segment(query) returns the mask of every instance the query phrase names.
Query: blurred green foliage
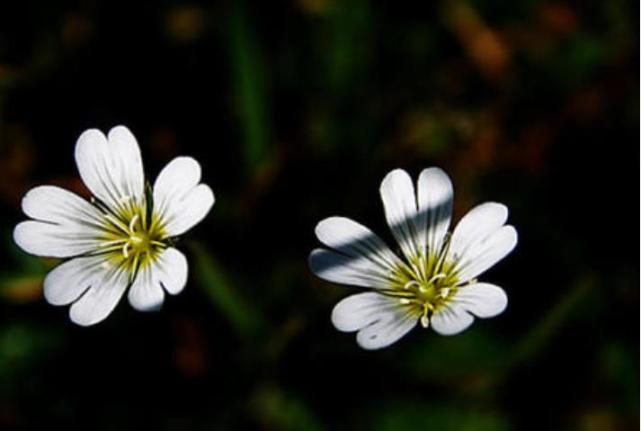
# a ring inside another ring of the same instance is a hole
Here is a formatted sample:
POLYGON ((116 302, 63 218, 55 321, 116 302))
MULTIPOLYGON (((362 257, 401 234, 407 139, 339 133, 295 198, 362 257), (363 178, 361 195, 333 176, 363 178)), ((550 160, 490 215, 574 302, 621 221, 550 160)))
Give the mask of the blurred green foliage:
MULTIPOLYGON (((35 367, 40 365, 50 357, 53 351, 61 347, 62 335, 43 327, 34 324, 23 322, 16 322, 2 327, 0 334, 0 383, 7 391, 7 386, 16 385, 35 367)), ((13 391, 14 387, 8 388, 13 391)))
POLYGON ((408 431, 423 428, 428 428, 446 431, 502 431, 511 429, 506 420, 499 414, 480 410, 447 405, 429 404, 418 401, 407 401, 400 404, 394 403, 390 405, 384 405, 369 421, 372 430, 383 431, 408 431))
POLYGON ((268 142, 270 138, 268 116, 269 102, 267 96, 267 84, 269 79, 266 69, 262 63, 261 52, 251 28, 242 2, 235 2, 229 15, 227 26, 227 37, 229 41, 230 71, 233 81, 236 106, 242 126, 243 134, 242 140, 245 163, 251 173, 264 164, 268 149, 268 142))
POLYGON ((255 336, 265 323, 261 317, 258 309, 236 291, 239 282, 233 283, 225 271, 202 246, 196 243, 191 243, 191 249, 194 257, 193 262, 195 273, 194 279, 210 298, 217 311, 226 317, 231 325, 240 336, 255 336))

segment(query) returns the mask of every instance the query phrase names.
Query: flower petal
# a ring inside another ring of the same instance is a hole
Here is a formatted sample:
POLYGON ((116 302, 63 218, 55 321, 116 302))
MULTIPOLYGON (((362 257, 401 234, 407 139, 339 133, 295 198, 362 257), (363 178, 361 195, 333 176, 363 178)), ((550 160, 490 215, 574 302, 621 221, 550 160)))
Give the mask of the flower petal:
POLYGON ((128 292, 128 300, 132 307, 140 311, 154 311, 160 309, 164 299, 164 293, 157 275, 154 270, 153 264, 149 264, 139 270, 133 283, 128 292))
POLYGON ((432 316, 430 320, 433 329, 438 333, 442 335, 455 335, 467 329, 474 322, 474 317, 470 314, 460 305, 453 302, 435 312, 432 316))
POLYGON ((421 234, 420 244, 426 245, 430 252, 438 253, 441 249, 443 241, 449 227, 451 218, 453 199, 453 187, 450 179, 442 169, 434 167, 423 170, 419 176, 418 185, 419 226, 421 234))
POLYGON ((36 219, 20 223, 14 230, 14 239, 17 244, 26 251, 39 256, 60 257, 70 257, 95 250, 99 245, 99 241, 107 228, 101 213, 97 208, 75 194, 61 188, 53 186, 41 186, 32 189, 25 195, 22 201, 22 208, 26 215, 36 219))
POLYGON ((164 301, 164 293, 163 288, 173 295, 178 294, 184 287, 186 283, 188 270, 187 261, 183 254, 174 248, 168 248, 150 264, 141 269, 138 274, 128 293, 128 299, 131 305, 136 309, 142 311, 158 310, 164 301))
POLYGON ((384 273, 402 264, 400 260, 377 235, 364 226, 348 218, 342 217, 330 217, 320 221, 316 227, 315 232, 318 238, 322 243, 344 255, 357 259, 364 258, 370 261, 384 273))
POLYGON ((513 250, 517 243, 517 233, 513 226, 508 225, 500 228, 484 239, 475 243, 465 250, 464 254, 460 258, 456 266, 459 282, 465 282, 474 278, 484 272, 502 259, 513 250))
POLYGON ((384 348, 394 343, 412 329, 417 323, 417 318, 409 312, 409 309, 400 304, 399 300, 373 292, 368 292, 350 296, 340 301, 333 309, 331 318, 334 325, 338 330, 346 332, 359 331, 357 335, 357 342, 362 348, 370 350, 384 348))
POLYGON ((110 130, 108 138, 100 131, 96 129, 90 129, 81 134, 76 144, 75 155, 76 161, 81 177, 93 195, 115 210, 121 208, 130 198, 140 202, 144 197, 144 177, 142 161, 138 144, 131 132, 125 126, 117 126, 110 130))
POLYGON ((33 188, 27 192, 22 200, 22 209, 26 215, 36 220, 56 224, 75 226, 93 227, 98 230, 103 229, 105 225, 103 215, 99 210, 84 199, 73 193, 59 187, 46 185, 33 188))
POLYGON ((507 296, 503 290, 499 287, 488 283, 478 283, 461 287, 458 291, 453 299, 445 306, 434 313, 431 318, 431 323, 434 330, 441 335, 455 335, 467 329, 474 321, 474 315, 481 318, 486 318, 495 316, 504 311, 507 305, 507 296))
POLYGON ((476 283, 460 288, 452 300, 466 310, 478 317, 483 318, 493 317, 501 313, 506 309, 508 301, 506 293, 499 287, 495 285, 487 283, 476 283))
POLYGON ((385 211, 387 222, 390 227, 393 234, 406 257, 411 260, 417 256, 419 250, 425 246, 421 241, 416 197, 413 184, 409 175, 403 169, 396 169, 387 174, 383 180, 380 187, 380 192, 385 211))
POLYGON ((448 253, 451 260, 456 260, 466 252, 467 248, 484 239, 505 224, 508 214, 508 209, 504 205, 492 202, 489 202, 478 205, 468 212, 459 222, 453 232, 449 245, 448 253))
POLYGON ((155 269, 158 271, 158 277, 165 290, 172 295, 176 295, 182 291, 186 284, 188 275, 188 267, 187 260, 181 252, 174 248, 168 248, 159 258, 155 269))
POLYGON ((310 269, 319 277, 325 280, 336 283, 357 286, 375 288, 388 288, 390 283, 385 276, 385 272, 382 268, 363 256, 353 257, 340 254, 329 250, 321 249, 314 249, 309 257, 309 261, 310 269))
POLYGON ((187 194, 183 197, 182 201, 174 203, 174 215, 170 216, 170 221, 167 222, 166 229, 171 236, 177 236, 182 234, 190 229, 204 219, 213 206, 215 199, 213 192, 209 186, 204 184, 200 184, 194 188, 187 194))
POLYGON ((83 326, 89 326, 98 323, 106 318, 116 306, 123 294, 129 284, 129 272, 118 266, 112 266, 106 269, 102 276, 95 279, 91 287, 70 307, 69 314, 72 321, 77 324, 83 326))
POLYGON ((99 239, 96 229, 79 226, 60 225, 30 220, 19 223, 15 228, 13 234, 14 240, 22 249, 31 254, 39 256, 62 258, 72 257, 96 250, 99 243, 99 239))
POLYGON ((105 262, 105 256, 91 256, 85 257, 74 258, 59 265, 47 274, 44 281, 44 295, 46 300, 53 305, 67 305, 74 301, 97 280, 103 277, 106 271, 103 265, 105 262))
POLYGON ((165 222, 165 228, 171 236, 177 236, 188 230, 202 220, 210 210, 215 201, 214 195, 211 189, 205 184, 199 184, 201 177, 201 168, 197 161, 190 157, 178 157, 171 161, 160 173, 155 183, 153 192, 154 200, 154 208, 158 215, 165 222))

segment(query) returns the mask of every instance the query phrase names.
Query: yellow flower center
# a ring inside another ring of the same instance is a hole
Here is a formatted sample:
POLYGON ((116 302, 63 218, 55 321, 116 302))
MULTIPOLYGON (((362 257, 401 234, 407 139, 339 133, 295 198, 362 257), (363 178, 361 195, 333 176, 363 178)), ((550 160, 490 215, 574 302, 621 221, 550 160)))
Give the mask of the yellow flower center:
POLYGON ((422 326, 427 327, 429 323, 429 316, 443 307, 454 297, 460 285, 453 263, 445 261, 445 248, 437 254, 421 254, 410 261, 393 270, 390 277, 392 281, 390 289, 382 292, 387 295, 398 298, 400 303, 408 308, 420 319, 422 326))
POLYGON ((109 255, 107 262, 123 267, 133 274, 142 267, 150 263, 170 244, 170 240, 159 218, 152 211, 148 211, 147 198, 140 203, 128 197, 121 199, 121 205, 116 212, 102 205, 98 205, 105 214, 104 235, 101 241, 100 253, 104 253, 109 255))

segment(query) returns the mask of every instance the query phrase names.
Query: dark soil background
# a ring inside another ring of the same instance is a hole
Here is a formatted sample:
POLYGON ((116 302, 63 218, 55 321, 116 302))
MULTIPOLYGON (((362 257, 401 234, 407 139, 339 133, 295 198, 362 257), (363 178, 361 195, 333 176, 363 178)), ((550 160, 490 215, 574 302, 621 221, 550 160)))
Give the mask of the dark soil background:
POLYGON ((465 0, 414 3, 318 0, 260 2, 6 1, 0 9, 0 429, 130 429, 403 430, 604 430, 639 429, 639 282, 638 249, 639 61, 638 4, 622 1, 527 1, 465 0), (88 127, 104 129, 125 123, 138 138, 150 180, 176 155, 190 154, 202 162, 204 178, 218 198, 210 215, 178 244, 190 260, 190 279, 182 295, 168 298, 160 313, 135 313, 124 299, 106 321, 92 328, 75 327, 64 309, 48 305, 42 296, 42 277, 57 262, 30 257, 16 248, 10 236, 14 225, 24 218, 19 207, 22 194, 37 184, 57 184, 85 194, 72 158, 76 138, 88 127), (478 322, 460 336, 446 337, 418 329, 384 351, 366 352, 357 347, 353 335, 336 332, 328 318, 335 302, 356 290, 316 279, 307 268, 307 254, 318 245, 312 229, 325 216, 346 215, 370 227, 392 245, 378 194, 379 181, 393 168, 405 168, 414 177, 427 166, 440 166, 451 175, 455 188, 455 221, 474 205, 490 200, 506 203, 520 239, 516 251, 482 277, 505 288, 511 302, 505 314, 478 322))

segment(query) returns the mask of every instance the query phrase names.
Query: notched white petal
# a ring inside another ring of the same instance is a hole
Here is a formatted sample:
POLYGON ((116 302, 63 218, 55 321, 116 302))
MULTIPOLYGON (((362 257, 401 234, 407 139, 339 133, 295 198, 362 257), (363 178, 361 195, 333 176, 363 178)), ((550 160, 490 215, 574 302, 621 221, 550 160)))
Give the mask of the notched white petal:
POLYGON ((313 273, 324 280, 336 283, 371 288, 384 288, 389 287, 390 282, 385 275, 385 270, 368 259, 361 256, 354 257, 341 254, 329 250, 319 249, 314 249, 309 257, 309 266, 313 273))
POLYGON ((394 268, 400 265, 400 260, 379 237, 366 227, 348 218, 333 216, 325 219, 318 223, 315 229, 315 233, 320 241, 327 246, 347 256, 367 259, 384 271, 394 268))
POLYGON ((507 294, 498 286, 488 283, 476 283, 460 288, 453 301, 466 310, 478 317, 483 318, 490 318, 502 313, 506 309, 508 302, 507 294))
POLYGON ((486 202, 475 207, 471 210, 459 221, 452 234, 449 246, 449 255, 452 259, 456 259, 465 253, 469 247, 484 239, 505 224, 508 216, 508 210, 505 205, 493 202, 486 202))
POLYGON ((447 174, 441 169, 436 167, 424 169, 419 176, 418 183, 418 208, 419 214, 418 221, 420 236, 420 245, 424 247, 426 246, 429 251, 436 253, 440 250, 445 236, 449 227, 451 218, 453 199, 453 186, 451 181, 447 174))
POLYGON ((476 283, 460 288, 451 302, 433 314, 431 321, 432 328, 438 333, 442 335, 454 335, 464 331, 474 322, 474 316, 485 318, 493 317, 503 312, 507 306, 507 296, 503 290, 499 287, 488 283, 476 283))
POLYGON ((209 186, 205 184, 200 184, 194 188, 179 201, 174 202, 175 207, 173 216, 168 217, 166 228, 171 236, 177 236, 182 234, 190 229, 204 219, 214 205, 215 199, 213 192, 209 186))
POLYGON ((374 292, 368 292, 350 296, 339 302, 333 309, 331 318, 334 325, 337 329, 346 332, 358 331, 357 342, 364 349, 372 350, 386 347, 394 343, 412 329, 417 323, 417 318, 407 311, 409 310, 401 305, 397 299, 387 297, 374 292))
POLYGON ((112 152, 114 159, 115 165, 122 167, 120 178, 122 182, 122 189, 127 197, 142 197, 144 193, 144 173, 140 149, 137 140, 127 127, 121 125, 112 128, 109 132, 108 137, 109 143, 114 147, 112 152))
POLYGON ((474 244, 467 248, 456 267, 459 272, 459 281, 464 282, 473 279, 493 266, 511 252, 516 246, 518 239, 517 233, 513 226, 508 225, 500 228, 484 239, 474 244))
POLYGON ((111 267, 105 270, 104 277, 95 280, 95 283, 70 307, 69 314, 71 320, 75 323, 81 326, 89 326, 98 323, 106 318, 113 310, 118 303, 129 283, 129 273, 117 267, 111 267))
POLYGON ((159 280, 152 266, 147 266, 139 271, 133 283, 128 292, 128 301, 133 308, 139 311, 156 311, 160 309, 164 300, 164 293, 159 280))
POLYGON ((98 129, 90 129, 81 134, 76 144, 75 157, 78 169, 83 181, 95 196, 113 209, 119 208, 125 199, 131 199, 142 200, 144 193, 144 177, 142 161, 139 147, 135 138, 125 126, 117 126, 110 130, 108 139, 98 129))
POLYGON ((380 193, 383 204, 388 225, 406 257, 412 259, 417 256, 420 249, 423 245, 420 243, 422 239, 417 212, 417 201, 412 180, 406 171, 400 169, 396 169, 387 174, 383 180, 380 187, 380 193))
POLYGON ((159 217, 164 221, 166 229, 171 236, 176 236, 185 232, 201 221, 207 214, 215 202, 214 194, 210 187, 204 184, 199 184, 201 177, 201 169, 199 163, 191 157, 178 157, 173 160, 162 170, 154 184, 153 194, 154 198, 154 208, 159 217))
POLYGON ((44 294, 46 301, 53 305, 67 305, 79 298, 82 293, 98 280, 105 276, 105 270, 103 265, 105 257, 101 256, 92 256, 90 257, 78 257, 62 263, 48 273, 44 280, 44 294))
POLYGON ((15 228, 13 234, 14 242, 26 252, 37 256, 63 258, 72 257, 80 255, 97 249, 98 240, 96 236, 96 231, 92 229, 80 229, 76 226, 59 225, 55 224, 29 220, 19 223, 15 228))
POLYGON ((186 284, 188 276, 188 267, 187 260, 183 253, 174 248, 168 248, 159 256, 158 260, 155 264, 155 271, 157 271, 159 280, 167 292, 172 295, 176 295, 182 291, 186 284))
POLYGON ((430 320, 432 328, 438 333, 442 335, 454 335, 462 332, 468 328, 474 321, 474 317, 462 307, 455 303, 450 303, 433 314, 430 320))
POLYGON ((141 270, 138 274, 128 293, 128 299, 132 307, 140 311, 152 311, 157 310, 161 307, 164 300, 164 290, 173 295, 180 293, 186 284, 187 280, 188 270, 187 260, 183 254, 174 248, 168 248, 152 263, 141 270))
POLYGON ((201 166, 194 158, 186 156, 181 156, 175 158, 165 166, 158 176, 154 184, 154 193, 158 193, 158 196, 155 195, 156 200, 166 196, 170 197, 174 195, 183 193, 196 186, 201 181, 201 166))
POLYGON ((98 229, 102 227, 104 223, 102 214, 99 210, 84 199, 77 195, 67 190, 54 186, 45 185, 36 187, 28 191, 22 199, 22 208, 24 213, 28 216, 36 220, 50 223, 84 227, 94 227, 98 229))

